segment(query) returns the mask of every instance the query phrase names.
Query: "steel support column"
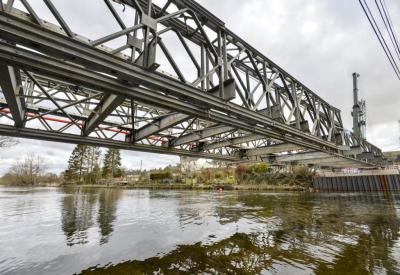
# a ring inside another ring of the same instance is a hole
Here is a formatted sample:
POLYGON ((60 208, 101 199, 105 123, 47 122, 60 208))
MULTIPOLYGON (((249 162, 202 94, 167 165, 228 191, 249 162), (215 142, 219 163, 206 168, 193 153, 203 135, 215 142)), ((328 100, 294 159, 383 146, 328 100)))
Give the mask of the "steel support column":
POLYGON ((19 73, 12 67, 4 64, 0 64, 0 85, 5 98, 12 115, 16 127, 23 127, 24 123, 24 106, 23 102, 19 96, 22 95, 22 89, 20 77, 19 73))

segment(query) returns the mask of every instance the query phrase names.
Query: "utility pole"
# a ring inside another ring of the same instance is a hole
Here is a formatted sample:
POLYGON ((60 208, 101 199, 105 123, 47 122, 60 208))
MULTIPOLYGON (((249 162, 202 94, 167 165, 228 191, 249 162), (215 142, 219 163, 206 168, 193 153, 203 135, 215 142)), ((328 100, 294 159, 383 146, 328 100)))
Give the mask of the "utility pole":
POLYGON ((361 76, 357 73, 353 73, 353 94, 354 102, 352 114, 353 118, 353 132, 358 138, 366 140, 366 105, 364 100, 359 100, 358 78, 361 76))

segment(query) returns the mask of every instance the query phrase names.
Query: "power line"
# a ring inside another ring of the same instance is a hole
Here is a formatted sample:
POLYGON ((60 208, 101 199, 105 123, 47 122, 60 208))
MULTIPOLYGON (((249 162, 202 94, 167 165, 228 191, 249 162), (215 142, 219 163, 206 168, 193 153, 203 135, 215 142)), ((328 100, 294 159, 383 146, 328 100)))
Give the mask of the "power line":
POLYGON ((400 81, 400 76, 399 69, 396 62, 393 57, 387 44, 372 13, 368 5, 365 1, 366 0, 359 0, 359 2, 366 16, 372 27, 374 32, 378 39, 381 45, 381 46, 385 53, 397 77, 400 81))
POLYGON ((387 1, 383 0, 383 6, 382 4, 382 0, 380 0, 382 6, 385 14, 388 19, 389 27, 396 44, 396 47, 399 53, 400 53, 400 49, 398 41, 396 34, 396 33, 393 29, 393 25, 391 17, 389 11, 387 7, 386 2, 387 1))
POLYGON ((368 19, 369 19, 371 24, 373 28, 375 33, 380 41, 382 46, 383 47, 388 58, 398 78, 400 79, 400 72, 396 62, 393 57, 393 56, 379 27, 366 1, 367 0, 363 0, 370 16, 370 18, 367 14, 368 19), (372 18, 372 22, 371 21, 372 18), (379 32, 379 36, 378 34, 379 32))
POLYGON ((397 55, 400 61, 400 56, 399 54, 397 41, 394 40, 392 29, 389 23, 388 17, 384 8, 381 0, 379 1, 382 7, 382 11, 381 8, 379 5, 377 0, 375 0, 375 3, 379 12, 381 18, 383 22, 390 39, 397 55), (383 9, 383 13, 382 12, 383 9), (384 15, 382 14, 384 13, 384 15))

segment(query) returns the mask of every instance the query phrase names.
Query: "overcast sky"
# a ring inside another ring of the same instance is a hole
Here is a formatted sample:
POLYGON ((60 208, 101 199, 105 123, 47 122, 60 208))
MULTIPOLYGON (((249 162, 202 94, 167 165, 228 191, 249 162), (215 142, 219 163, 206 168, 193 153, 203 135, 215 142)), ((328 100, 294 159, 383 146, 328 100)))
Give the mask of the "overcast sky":
MULTIPOLYGON (((395 76, 357 0, 218 0, 198 0, 202 4, 225 22, 226 26, 244 39, 331 104, 341 109, 345 127, 351 130, 352 86, 352 73, 356 71, 361 74, 360 83, 361 96, 367 101, 367 139, 385 150, 400 150, 399 137, 400 131, 397 121, 400 120, 400 82, 395 76)), ((4 173, 15 160, 30 152, 39 154, 45 159, 51 171, 58 172, 64 170, 73 145, 21 139, 19 145, 0 151, 0 174, 4 173)), ((90 30, 74 21, 81 32, 83 34, 109 27, 101 15, 96 15, 96 8, 92 7, 102 1, 94 0, 80 1, 54 0, 55 5, 64 11, 68 10, 67 17, 90 16, 81 13, 86 10, 81 5, 89 6, 95 22, 90 30)), ((178 162, 178 157, 123 151, 123 165, 128 168, 139 168, 141 159, 145 168, 160 167, 178 162)), ((400 0, 386 0, 396 30, 400 33, 400 0)))

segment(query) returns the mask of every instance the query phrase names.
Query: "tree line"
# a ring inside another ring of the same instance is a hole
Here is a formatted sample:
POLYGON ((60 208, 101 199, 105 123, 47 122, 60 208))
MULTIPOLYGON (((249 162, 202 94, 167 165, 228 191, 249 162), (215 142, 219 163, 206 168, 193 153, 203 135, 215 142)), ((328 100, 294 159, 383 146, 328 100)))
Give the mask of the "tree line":
MULTIPOLYGON (((95 183, 101 179, 105 179, 118 178, 124 176, 124 171, 121 165, 121 154, 119 149, 107 149, 103 159, 101 149, 97 147, 85 145, 77 145, 73 150, 68 161, 68 168, 59 176, 47 172, 47 168, 46 161, 38 155, 30 154, 18 160, 12 165, 8 171, 0 180, 2 183, 14 185, 26 185, 24 186, 52 183, 87 183, 91 184, 95 183)), ((12 146, 18 144, 18 140, 12 138, 0 136, 0 149, 12 146)))
POLYGON ((68 167, 64 174, 65 181, 69 183, 87 183, 92 184, 101 179, 106 179, 117 178, 123 176, 124 172, 121 166, 121 157, 120 150, 112 148, 108 149, 105 154, 103 160, 101 149, 97 147, 79 144, 74 148, 68 161, 68 167))

